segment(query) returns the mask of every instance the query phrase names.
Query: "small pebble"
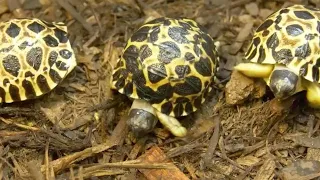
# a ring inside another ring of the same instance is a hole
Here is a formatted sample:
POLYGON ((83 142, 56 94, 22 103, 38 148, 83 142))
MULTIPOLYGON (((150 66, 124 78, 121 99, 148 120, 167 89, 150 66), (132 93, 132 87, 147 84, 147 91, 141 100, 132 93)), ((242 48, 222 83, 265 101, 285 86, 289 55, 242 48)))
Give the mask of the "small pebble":
POLYGON ((254 20, 252 16, 248 14, 243 14, 245 15, 241 15, 239 16, 239 20, 241 23, 245 23, 246 24, 250 22, 253 22, 254 20))
POLYGON ((273 13, 275 11, 273 11, 269 9, 260 9, 259 15, 262 19, 266 19, 269 15, 273 13))
POLYGON ((253 16, 257 16, 259 13, 259 9, 257 4, 253 2, 254 3, 250 3, 245 5, 245 9, 247 10, 249 14, 253 16))
POLYGON ((268 9, 277 9, 277 2, 274 1, 270 2, 272 1, 269 1, 265 2, 263 7, 264 7, 268 9))

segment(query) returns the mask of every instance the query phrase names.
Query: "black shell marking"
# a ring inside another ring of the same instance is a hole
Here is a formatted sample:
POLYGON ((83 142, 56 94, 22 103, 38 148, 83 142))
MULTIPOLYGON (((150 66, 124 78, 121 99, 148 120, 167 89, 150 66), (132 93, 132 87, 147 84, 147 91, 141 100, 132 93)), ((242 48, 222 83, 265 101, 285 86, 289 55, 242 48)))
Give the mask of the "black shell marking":
POLYGON ((19 101, 21 100, 19 92, 19 88, 16 86, 12 84, 10 84, 9 89, 9 93, 10 95, 14 102, 15 101, 19 101))
POLYGON ((21 29, 18 25, 14 23, 10 23, 9 27, 7 28, 6 33, 12 38, 14 38, 18 36, 21 30, 21 29))
POLYGON ((315 18, 310 12, 306 11, 300 11, 302 10, 298 11, 294 11, 294 15, 295 14, 297 18, 307 20, 314 19, 315 18))
POLYGON ((167 41, 162 43, 158 46, 159 48, 158 61, 159 61, 166 64, 170 63, 173 59, 180 58, 181 54, 180 48, 178 46, 175 42, 167 41))
POLYGON ((36 48, 31 48, 27 53, 26 57, 26 61, 30 67, 31 67, 36 70, 40 70, 38 69, 40 68, 43 57, 43 53, 42 48, 38 47, 34 47, 36 48))
POLYGON ((53 36, 49 35, 48 35, 44 37, 43 38, 43 39, 45 42, 47 46, 52 47, 56 47, 60 44, 59 43, 53 36))
POLYGON ((68 41, 67 33, 64 31, 58 28, 54 29, 55 38, 56 37, 59 41, 59 43, 67 43, 68 41))
POLYGON ((57 71, 53 69, 50 69, 49 71, 49 75, 51 79, 53 82, 59 84, 57 83, 61 82, 62 79, 57 71))
POLYGON ((29 99, 31 99, 36 97, 36 93, 33 86, 31 82, 25 79, 24 79, 22 83, 22 87, 24 88, 25 92, 25 96, 29 99))
POLYGON ((50 91, 50 88, 47 81, 46 77, 43 75, 39 75, 36 80, 36 82, 42 93, 45 93, 50 91))
POLYGON ((6 69, 4 70, 10 74, 15 77, 18 77, 19 72, 21 68, 21 67, 18 57, 13 55, 9 55, 5 57, 4 56, 2 63, 4 69, 6 69))
POLYGON ((291 24, 293 25, 288 25, 286 28, 287 34, 291 36, 297 36, 303 33, 304 32, 303 27, 298 24, 291 24))
POLYGON ((66 49, 63 49, 59 51, 60 56, 64 59, 70 59, 73 54, 70 50, 66 49))
POLYGON ((154 84, 157 83, 162 80, 166 78, 167 74, 164 64, 160 63, 155 63, 157 64, 153 64, 147 67, 149 81, 154 84))
POLYGON ((27 28, 33 32, 38 34, 39 33, 45 29, 45 27, 37 22, 36 21, 32 23, 27 26, 27 28))

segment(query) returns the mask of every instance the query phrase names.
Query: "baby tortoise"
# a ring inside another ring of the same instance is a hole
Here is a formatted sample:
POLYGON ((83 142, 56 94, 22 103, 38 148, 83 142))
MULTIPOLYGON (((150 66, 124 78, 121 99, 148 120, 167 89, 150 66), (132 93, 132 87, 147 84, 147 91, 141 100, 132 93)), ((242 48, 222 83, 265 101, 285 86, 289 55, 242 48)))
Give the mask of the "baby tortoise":
POLYGON ((210 86, 214 79, 218 67, 219 57, 218 57, 215 43, 208 33, 199 25, 195 21, 184 18, 173 18, 161 17, 148 22, 140 27, 131 37, 127 42, 122 55, 117 64, 113 72, 112 83, 112 88, 129 97, 134 100, 129 113, 129 125, 133 132, 152 130, 158 119, 174 135, 180 137, 185 136, 187 132, 186 128, 182 126, 176 118, 182 116, 186 116, 198 109, 205 100, 205 98, 212 89, 210 86), (144 121, 147 127, 148 122, 154 122, 150 128, 138 129, 144 121))
POLYGON ((320 29, 320 10, 302 5, 293 5, 279 10, 270 15, 257 29, 245 56, 246 62, 238 64, 235 69, 250 77, 259 78, 263 78, 274 94, 276 98, 284 99, 298 92, 305 90, 307 91, 306 95, 310 106, 316 108, 320 108, 320 89, 319 84, 320 80, 319 76, 320 58, 320 43, 319 39, 320 29))

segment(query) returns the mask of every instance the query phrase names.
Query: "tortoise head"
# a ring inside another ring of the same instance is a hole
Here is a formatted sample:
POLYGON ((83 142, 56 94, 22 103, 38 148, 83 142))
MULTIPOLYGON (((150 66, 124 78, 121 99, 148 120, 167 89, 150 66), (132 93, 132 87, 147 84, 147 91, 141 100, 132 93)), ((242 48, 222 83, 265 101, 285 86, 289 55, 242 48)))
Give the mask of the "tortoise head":
POLYGON ((154 109, 147 101, 139 99, 135 99, 132 104, 131 108, 129 112, 127 123, 129 128, 132 132, 135 137, 139 138, 144 136, 153 130, 158 121, 158 118, 154 109))
POLYGON ((292 95, 299 91, 300 87, 300 79, 298 75, 297 75, 289 69, 287 68, 275 68, 271 74, 269 78, 269 86, 276 98, 283 99, 287 98, 292 95))

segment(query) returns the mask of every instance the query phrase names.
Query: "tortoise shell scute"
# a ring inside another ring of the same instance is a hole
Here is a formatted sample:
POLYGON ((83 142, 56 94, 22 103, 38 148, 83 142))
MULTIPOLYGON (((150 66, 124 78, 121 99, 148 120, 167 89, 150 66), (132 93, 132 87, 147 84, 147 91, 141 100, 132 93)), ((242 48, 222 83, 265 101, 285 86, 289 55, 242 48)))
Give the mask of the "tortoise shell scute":
POLYGON ((184 18, 172 18, 162 17, 149 22, 141 26, 129 39, 124 49, 123 54, 119 60, 113 72, 112 88, 134 99, 143 99, 149 101, 153 107, 165 114, 176 117, 185 116, 197 110, 204 100, 205 96, 209 90, 209 86, 214 78, 218 65, 219 59, 214 41, 206 31, 199 24, 192 20, 184 18))

